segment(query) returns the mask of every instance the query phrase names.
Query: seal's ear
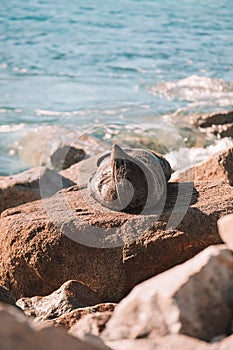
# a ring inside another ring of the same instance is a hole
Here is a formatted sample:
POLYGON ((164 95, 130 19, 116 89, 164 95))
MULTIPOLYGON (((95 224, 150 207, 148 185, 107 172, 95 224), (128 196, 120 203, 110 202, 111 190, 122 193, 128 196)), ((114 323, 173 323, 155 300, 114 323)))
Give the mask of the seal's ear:
POLYGON ((97 161, 97 166, 98 168, 103 160, 111 155, 111 152, 107 151, 109 152, 107 152, 99 157, 97 161))

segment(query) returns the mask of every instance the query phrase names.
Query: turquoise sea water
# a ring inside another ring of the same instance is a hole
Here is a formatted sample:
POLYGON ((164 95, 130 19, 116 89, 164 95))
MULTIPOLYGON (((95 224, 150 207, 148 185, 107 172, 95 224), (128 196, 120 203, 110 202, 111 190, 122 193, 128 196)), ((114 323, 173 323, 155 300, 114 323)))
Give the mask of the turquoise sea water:
POLYGON ((188 115, 195 112, 215 111, 219 109, 231 109, 233 105, 233 2, 226 0, 219 1, 215 0, 198 1, 184 0, 177 2, 170 0, 137 1, 133 0, 82 1, 2 0, 0 4, 0 174, 14 173, 25 167, 21 162, 17 154, 17 142, 23 133, 40 125, 58 125, 68 118, 70 123, 78 127, 82 125, 92 125, 99 117, 103 123, 120 117, 124 119, 125 105, 130 113, 127 122, 131 120, 139 124, 145 122, 145 113, 140 113, 141 107, 135 113, 135 106, 144 106, 149 112, 151 126, 155 122, 157 115, 188 115))

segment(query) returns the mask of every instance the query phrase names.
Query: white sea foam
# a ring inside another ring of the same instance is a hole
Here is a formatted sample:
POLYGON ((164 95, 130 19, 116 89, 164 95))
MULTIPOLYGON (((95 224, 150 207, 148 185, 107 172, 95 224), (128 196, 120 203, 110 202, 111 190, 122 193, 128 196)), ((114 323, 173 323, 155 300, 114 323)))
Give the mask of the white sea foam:
POLYGON ((163 96, 170 100, 176 98, 180 100, 194 102, 198 103, 200 102, 203 106, 203 101, 209 102, 208 104, 212 101, 214 105, 225 106, 233 106, 233 82, 227 82, 220 79, 213 79, 209 77, 192 75, 177 81, 162 82, 152 87, 149 91, 151 94, 163 96))

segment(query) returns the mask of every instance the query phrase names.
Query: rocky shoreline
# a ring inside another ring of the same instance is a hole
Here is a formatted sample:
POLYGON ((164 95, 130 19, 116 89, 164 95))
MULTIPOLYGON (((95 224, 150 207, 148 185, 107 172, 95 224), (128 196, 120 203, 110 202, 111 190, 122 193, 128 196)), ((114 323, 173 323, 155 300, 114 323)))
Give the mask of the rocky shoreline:
MULTIPOLYGON (((173 349, 177 346, 182 349, 225 350, 233 349, 233 216, 233 146, 188 169, 168 183, 166 201, 163 207, 151 214, 139 215, 115 212, 103 207, 88 195, 87 180, 96 167, 96 153, 91 154, 89 158, 83 160, 83 152, 79 163, 73 147, 66 170, 61 166, 57 172, 45 166, 31 169, 23 173, 11 176, 0 177, 0 254, 1 258, 0 275, 0 349, 56 349, 105 350, 157 349, 166 350, 173 349), (72 154, 76 160, 72 166, 72 154)), ((205 132, 219 133, 220 137, 224 137, 223 129, 232 130, 232 112, 196 118, 193 124, 205 132)))

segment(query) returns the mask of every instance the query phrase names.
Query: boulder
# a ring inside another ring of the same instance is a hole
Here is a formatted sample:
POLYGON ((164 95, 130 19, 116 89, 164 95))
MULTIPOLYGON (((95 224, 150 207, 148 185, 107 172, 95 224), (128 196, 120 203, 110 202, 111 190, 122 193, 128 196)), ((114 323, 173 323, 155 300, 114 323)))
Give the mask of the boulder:
POLYGON ((0 302, 2 303, 11 304, 9 305, 14 305, 16 301, 16 300, 12 292, 7 289, 7 288, 0 286, 0 302))
POLYGON ((72 327, 81 322, 83 318, 84 318, 88 315, 92 316, 99 315, 100 319, 108 320, 113 312, 117 304, 111 303, 103 303, 93 306, 76 309, 61 316, 51 321, 54 326, 68 330, 72 327), (106 317, 104 316, 107 315, 106 317))
POLYGON ((178 181, 216 181, 216 180, 229 182, 228 183, 233 186, 233 147, 231 147, 226 150, 215 155, 214 155, 207 160, 203 162, 193 166, 185 171, 179 174, 175 180, 178 181))
POLYGON ((233 252, 222 245, 209 247, 190 260, 179 266, 177 266, 135 287, 132 291, 125 299, 120 302, 102 334, 103 339, 107 340, 134 339, 146 337, 155 338, 159 335, 162 336, 169 334, 182 334, 208 341, 220 336, 223 337, 229 335, 231 332, 233 305, 232 301, 233 285, 233 252))
POLYGON ((53 167, 54 168, 59 171, 59 170, 66 169, 73 165, 74 164, 79 162, 84 159, 85 155, 86 155, 84 150, 82 149, 76 148, 72 146, 66 145, 64 145, 56 150, 50 157, 51 163, 53 167))
POLYGON ((219 233, 223 241, 229 248, 233 250, 233 214, 229 214, 229 215, 224 216, 218 220, 217 224, 218 224, 219 233))
POLYGON ((90 197, 86 188, 81 190, 76 186, 63 190, 51 197, 25 204, 14 209, 8 209, 1 215, 0 228, 0 284, 12 290, 17 298, 25 296, 48 295, 68 280, 73 279, 85 284, 95 291, 102 302, 117 302, 129 292, 135 285, 144 280, 190 258, 209 245, 222 242, 218 234, 217 221, 220 217, 233 211, 233 188, 225 183, 214 182, 210 183, 196 183, 194 190, 191 183, 172 183, 168 185, 167 201, 160 216, 157 211, 147 215, 137 215, 115 212, 103 207, 90 197))
POLYGON ((52 195, 63 188, 71 187, 74 183, 70 180, 59 174, 53 170, 45 167, 37 167, 18 174, 10 176, 4 176, 0 177, 0 212, 4 211, 5 209, 15 207, 19 205, 24 203, 33 201, 38 199, 42 197, 47 197, 52 195))
POLYGON ((92 343, 92 344, 79 340, 66 333, 52 327, 46 325, 38 327, 36 324, 27 319, 24 315, 15 308, 4 304, 0 304, 0 349, 3 350, 7 349, 22 350, 48 350, 46 349, 55 350, 64 350, 62 349, 71 350, 103 350, 110 349, 100 343, 96 346, 92 343))
POLYGON ((23 310, 26 315, 31 316, 35 316, 39 320, 49 320, 57 318, 75 309, 97 304, 99 301, 99 299, 95 292, 91 290, 91 288, 73 280, 65 282, 58 290, 45 297, 37 296, 30 298, 25 297, 18 300, 16 304, 18 306, 23 310))

